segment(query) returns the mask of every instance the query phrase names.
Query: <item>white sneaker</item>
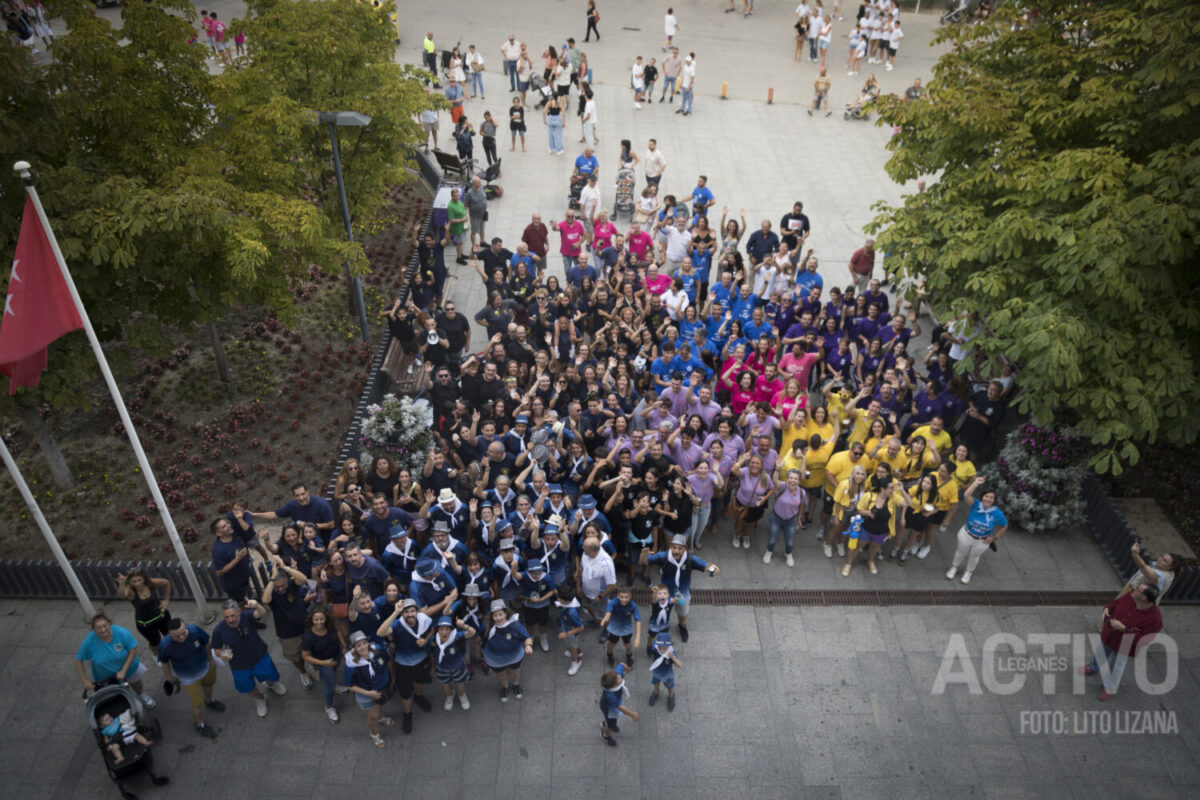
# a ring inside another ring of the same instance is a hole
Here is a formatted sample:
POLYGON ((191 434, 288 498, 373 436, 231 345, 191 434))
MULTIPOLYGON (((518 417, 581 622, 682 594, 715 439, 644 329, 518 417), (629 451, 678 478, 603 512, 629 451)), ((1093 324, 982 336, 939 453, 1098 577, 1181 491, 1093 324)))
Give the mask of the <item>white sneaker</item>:
POLYGON ((335 687, 335 693, 343 695, 349 693, 349 688, 343 685, 339 685, 335 687))
POLYGON ((454 704, 454 695, 452 694, 446 696, 443 705, 444 711, 452 711, 454 704))
POLYGON ((571 658, 572 654, 570 649, 565 649, 562 654, 564 657, 571 658))
POLYGON ((470 701, 465 693, 458 696, 459 702, 461 707, 463 711, 469 710, 470 706, 470 701))
POLYGON ((970 583, 973 573, 968 570, 963 573, 961 579, 961 583, 965 585, 970 583))
POLYGON ((947 532, 948 528, 945 526, 939 526, 938 530, 943 533, 947 532))
POLYGON ((792 554, 785 554, 785 562, 788 567, 794 567, 795 562, 792 554))
POLYGON ((751 549, 751 538, 748 536, 744 536, 742 539, 742 547, 748 550, 751 549))
POLYGON ((925 545, 918 550, 916 555, 918 559, 925 559, 929 554, 931 550, 931 546, 925 545))
POLYGON ((951 566, 945 574, 946 579, 952 580, 956 577, 957 573, 957 567, 951 566))
POLYGON ((847 76, 853 76, 855 73, 852 71, 848 71, 847 74, 847 76))
POLYGON ((637 110, 642 108, 642 104, 638 102, 634 102, 634 106, 637 110))
POLYGON ((308 690, 313 687, 314 683, 313 679, 306 673, 302 673, 300 679, 301 685, 303 689, 308 690))
POLYGON ((281 682, 277 681, 268 685, 271 691, 278 696, 282 696, 286 695, 287 691, 286 687, 281 682))
POLYGON ((918 553, 922 546, 918 543, 914 543, 911 547, 907 548, 909 553, 914 555, 918 553))
POLYGON ((823 546, 823 551, 826 558, 832 558, 833 549, 832 545, 827 543, 823 546))
POLYGON ((764 564, 768 564, 771 562, 773 554, 770 550, 764 553, 762 560, 764 564))
POLYGON ((885 66, 887 71, 892 71, 893 69, 893 65, 889 64, 885 66))
POLYGON ((568 676, 573 676, 578 673, 582 665, 582 659, 571 662, 568 671, 568 676))
POLYGON ((336 709, 332 707, 328 707, 324 710, 327 716, 331 723, 336 723, 339 721, 339 717, 338 713, 336 709))
POLYGON ((844 543, 839 543, 837 546, 837 550, 839 557, 845 557, 845 553, 846 549, 844 543))
POLYGON ((539 638, 540 646, 543 652, 549 652, 550 648, 547 634, 541 634, 539 638))
POLYGON ((256 700, 257 715, 261 718, 266 716, 268 711, 267 702, 265 697, 256 700))
POLYGON ((144 708, 148 710, 156 708, 156 701, 148 694, 143 694, 139 697, 144 708))
POLYGON ((740 540, 740 536, 734 535, 732 541, 732 545, 735 549, 741 547, 740 540))

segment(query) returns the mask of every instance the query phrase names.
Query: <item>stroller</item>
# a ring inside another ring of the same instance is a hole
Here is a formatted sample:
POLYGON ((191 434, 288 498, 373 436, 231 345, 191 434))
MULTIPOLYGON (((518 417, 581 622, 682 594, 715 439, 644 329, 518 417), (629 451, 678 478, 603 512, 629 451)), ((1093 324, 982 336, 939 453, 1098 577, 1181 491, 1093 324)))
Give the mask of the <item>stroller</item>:
POLYGON ((624 168, 617 171, 613 212, 614 222, 621 212, 627 212, 632 222, 635 209, 635 198, 636 176, 633 170, 624 168))
POLYGON ((570 179, 568 202, 568 209, 577 209, 581 208, 580 198, 583 187, 587 184, 587 175, 573 175, 570 179))
POLYGON ((971 4, 970 0, 952 0, 946 11, 940 17, 939 24, 944 25, 965 22, 969 16, 968 12, 971 4))
POLYGON ((148 773, 152 783, 157 786, 169 784, 169 778, 154 773, 151 749, 135 742, 121 745, 123 760, 115 765, 98 721, 102 714, 110 714, 115 720, 128 712, 136 723, 138 732, 156 741, 161 740, 161 727, 156 719, 151 725, 144 724, 142 704, 135 691, 126 683, 117 683, 114 678, 99 684, 94 693, 84 692, 88 724, 96 740, 110 778, 116 785, 124 800, 136 800, 137 795, 125 788, 125 781, 143 772, 148 773))
POLYGON ((536 108, 540 108, 544 107, 550 98, 553 89, 549 86, 541 75, 537 73, 532 73, 530 80, 530 86, 533 91, 537 92, 540 98, 536 108))

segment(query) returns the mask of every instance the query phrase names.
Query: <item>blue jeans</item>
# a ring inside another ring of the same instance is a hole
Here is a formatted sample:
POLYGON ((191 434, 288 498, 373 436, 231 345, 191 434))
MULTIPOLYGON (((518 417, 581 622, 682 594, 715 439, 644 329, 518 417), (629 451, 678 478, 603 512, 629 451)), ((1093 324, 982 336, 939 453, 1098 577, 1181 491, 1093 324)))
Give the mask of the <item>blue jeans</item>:
POLYGON ((517 91, 517 66, 518 62, 514 60, 514 61, 504 61, 506 72, 510 79, 510 91, 517 91))
POLYGON ((577 256, 570 256, 563 254, 562 256, 564 267, 564 274, 569 274, 570 270, 577 264, 577 256))
POLYGON ((693 514, 690 531, 690 546, 695 547, 701 540, 703 532, 706 527, 712 511, 713 504, 711 502, 702 504, 697 508, 693 510, 693 514))
POLYGON ((1103 688, 1110 693, 1115 693, 1120 683, 1125 669, 1129 660, 1129 656, 1107 646, 1101 641, 1097 641, 1095 651, 1089 666, 1092 670, 1100 670, 1098 658, 1103 657, 1106 663, 1106 672, 1101 673, 1103 688))
POLYGON ((677 77, 672 77, 668 76, 664 78, 663 92, 662 96, 673 96, 676 90, 677 77))
POLYGON ((473 96, 477 94, 481 95, 485 94, 482 82, 482 72, 471 72, 471 95, 473 96))
POLYGON ((808 39, 810 58, 815 61, 818 57, 818 40, 816 37, 808 39))
POLYGON ((782 532, 785 544, 785 554, 793 554, 795 534, 799 514, 789 519, 783 519, 772 511, 770 515, 769 526, 769 536, 767 546, 767 552, 773 552, 782 532))
POLYGON ((694 88, 684 88, 680 90, 682 95, 681 110, 685 113, 691 113, 694 92, 694 88))
POLYGON ((336 676, 336 667, 322 666, 315 666, 323 687, 325 707, 330 708, 334 706, 334 698, 337 681, 336 676))
POLYGON ((549 149, 556 153, 563 150, 563 125, 561 114, 556 116, 548 116, 549 144, 549 149))

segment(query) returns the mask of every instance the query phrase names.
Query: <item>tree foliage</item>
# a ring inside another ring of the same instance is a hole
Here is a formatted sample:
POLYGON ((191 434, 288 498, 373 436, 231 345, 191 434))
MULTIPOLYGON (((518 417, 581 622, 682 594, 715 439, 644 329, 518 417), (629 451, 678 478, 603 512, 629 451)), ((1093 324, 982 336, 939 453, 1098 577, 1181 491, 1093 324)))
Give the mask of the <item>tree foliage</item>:
POLYGON ((1195 442, 1200 420, 1192 411, 1200 399, 1197 358, 1200 353, 1200 235, 1200 21, 1189 4, 1175 0, 1122 0, 1085 6, 1064 0, 1039 3, 1040 17, 1034 25, 1014 19, 1011 4, 989 24, 943 29, 938 38, 952 45, 937 63, 922 100, 880 99, 881 122, 901 128, 890 145, 889 173, 898 183, 930 176, 929 191, 907 196, 899 207, 882 206, 872 225, 888 258, 888 270, 924 279, 939 311, 975 314, 981 334, 974 339, 975 357, 963 368, 988 370, 992 357, 1003 355, 1019 364, 1023 409, 1047 423, 1066 412, 1099 449, 1092 465, 1119 474, 1122 463, 1137 463, 1138 444, 1162 440, 1180 445, 1195 442))
MULTIPOLYGON (((342 144, 349 201, 357 219, 366 220, 380 208, 386 187, 403 181, 405 152, 421 135, 412 117, 428 102, 418 83, 392 62, 394 29, 376 9, 346 0, 255 2, 256 18, 245 23, 254 56, 221 75, 209 74, 204 45, 190 43, 196 11, 188 0, 125 4, 118 31, 81 0, 59 4, 70 31, 53 44, 53 62, 44 68, 29 64, 18 47, 0 49, 0 150, 33 162, 38 189, 91 318, 103 342, 121 341, 130 320, 147 318, 186 328, 223 317, 232 304, 268 305, 286 320, 292 310, 290 283, 314 264, 328 271, 368 268, 361 247, 348 243, 340 223, 327 129, 315 124, 313 110, 359 110, 374 117, 371 126, 342 144)), ((51 347, 51 372, 66 365, 70 369, 17 396, 24 402, 74 408, 88 401, 78 388, 89 375, 85 359, 70 354, 87 348, 77 333, 51 347)), ((23 194, 14 179, 0 195, 0 253, 12 254, 23 194)))

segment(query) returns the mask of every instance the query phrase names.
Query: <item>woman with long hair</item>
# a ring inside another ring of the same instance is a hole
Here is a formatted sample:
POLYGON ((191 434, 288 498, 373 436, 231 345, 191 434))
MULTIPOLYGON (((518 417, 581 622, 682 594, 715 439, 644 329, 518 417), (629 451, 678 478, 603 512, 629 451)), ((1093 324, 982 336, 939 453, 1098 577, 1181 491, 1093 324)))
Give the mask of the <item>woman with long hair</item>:
POLYGON ((134 610, 135 626, 153 648, 157 648, 163 637, 167 635, 171 618, 168 608, 171 597, 171 586, 167 580, 160 578, 153 578, 143 569, 138 569, 128 576, 118 573, 117 578, 119 596, 131 602, 134 610))
POLYGON ((325 712, 331 723, 338 723, 339 717, 334 702, 337 685, 336 671, 343 654, 342 643, 330 623, 328 610, 319 606, 309 612, 306 627, 301 643, 301 655, 305 663, 311 665, 317 673, 323 688, 325 712))
POLYGON ((776 491, 776 486, 774 481, 764 468, 761 455, 747 453, 742 455, 734 465, 733 472, 737 477, 738 485, 733 498, 733 510, 735 521, 733 547, 751 548, 751 537, 757 529, 757 524, 764 514, 769 501, 776 491))

